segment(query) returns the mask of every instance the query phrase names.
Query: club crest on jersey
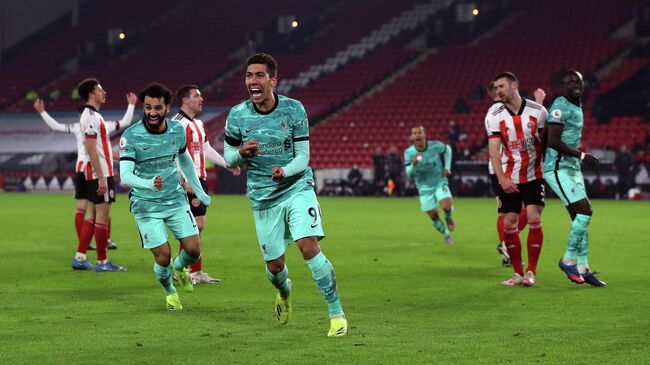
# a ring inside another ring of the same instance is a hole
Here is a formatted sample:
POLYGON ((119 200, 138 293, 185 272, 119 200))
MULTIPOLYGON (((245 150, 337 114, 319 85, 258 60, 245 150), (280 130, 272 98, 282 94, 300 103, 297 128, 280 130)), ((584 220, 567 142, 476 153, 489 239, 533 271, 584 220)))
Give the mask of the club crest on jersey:
POLYGON ((534 125, 534 123, 529 121, 527 125, 527 126, 529 129, 533 129, 534 125))
POLYGON ((552 116, 557 119, 561 118, 562 114, 562 112, 558 109, 556 109, 551 112, 551 114, 552 116))
POLYGON ((287 130, 288 124, 286 120, 282 120, 280 124, 281 130, 284 132, 288 131, 287 130))
POLYGON ((121 137, 119 142, 119 146, 120 148, 124 148, 126 146, 128 142, 126 138, 125 137, 121 137))

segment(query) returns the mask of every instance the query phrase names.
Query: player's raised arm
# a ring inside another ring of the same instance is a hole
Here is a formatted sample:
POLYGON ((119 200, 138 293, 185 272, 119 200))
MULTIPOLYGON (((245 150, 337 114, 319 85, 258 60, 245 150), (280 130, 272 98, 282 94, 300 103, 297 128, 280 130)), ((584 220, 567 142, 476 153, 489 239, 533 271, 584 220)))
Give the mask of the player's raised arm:
POLYGON ((132 122, 133 118, 135 105, 137 101, 137 95, 132 92, 126 93, 126 97, 128 104, 127 108, 125 113, 120 120, 113 122, 104 122, 107 124, 107 128, 109 133, 120 129, 124 129, 129 126, 132 122))
POLYGON ((544 99, 545 101, 546 94, 544 90, 540 88, 538 88, 533 92, 535 102, 541 105, 543 105, 544 99))
POLYGON ((118 121, 117 120, 116 129, 123 129, 129 126, 132 122, 134 111, 135 105, 137 101, 137 96, 134 92, 130 92, 126 94, 126 98, 128 103, 127 109, 124 114, 122 118, 118 121))
POLYGON ((55 131, 67 133, 72 133, 70 129, 70 125, 59 123, 46 112, 44 102, 43 100, 39 98, 34 103, 34 107, 35 109, 50 128, 55 131))

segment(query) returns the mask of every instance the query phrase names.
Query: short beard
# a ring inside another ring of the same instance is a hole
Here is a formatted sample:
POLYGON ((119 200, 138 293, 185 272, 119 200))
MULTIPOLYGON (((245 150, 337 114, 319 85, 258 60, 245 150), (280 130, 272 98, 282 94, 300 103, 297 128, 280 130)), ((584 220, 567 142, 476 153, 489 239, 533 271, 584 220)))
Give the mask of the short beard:
POLYGON ((143 120, 147 125, 150 129, 158 129, 160 125, 164 120, 165 119, 165 115, 163 115, 160 119, 158 126, 155 127, 155 128, 151 126, 151 125, 149 122, 149 116, 147 113, 143 113, 143 116, 144 114, 143 120))

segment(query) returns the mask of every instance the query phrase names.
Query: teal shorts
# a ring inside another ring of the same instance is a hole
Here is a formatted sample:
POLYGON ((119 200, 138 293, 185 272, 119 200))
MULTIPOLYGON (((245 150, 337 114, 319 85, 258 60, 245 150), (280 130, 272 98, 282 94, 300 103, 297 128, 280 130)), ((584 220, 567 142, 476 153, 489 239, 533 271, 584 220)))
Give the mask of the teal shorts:
POLYGON ((194 217, 191 212, 189 205, 186 203, 177 208, 161 212, 151 213, 147 213, 147 215, 136 215, 135 218, 140 235, 143 248, 152 249, 160 246, 168 241, 168 237, 167 226, 171 230, 175 237, 179 239, 199 234, 198 227, 194 217))
POLYGON ((560 198, 566 206, 587 198, 583 175, 579 170, 560 169, 556 171, 547 171, 543 174, 547 183, 551 188, 560 198))
POLYGON ((314 190, 304 190, 276 206, 266 209, 253 211, 258 241, 264 260, 269 261, 279 258, 284 254, 290 242, 303 238, 315 236, 320 240, 325 237, 322 225, 321 212, 314 190))
POLYGON ((452 197, 451 192, 447 184, 443 184, 438 186, 432 190, 426 190, 419 193, 419 198, 421 206, 421 211, 426 212, 436 209, 440 201, 444 199, 452 197))

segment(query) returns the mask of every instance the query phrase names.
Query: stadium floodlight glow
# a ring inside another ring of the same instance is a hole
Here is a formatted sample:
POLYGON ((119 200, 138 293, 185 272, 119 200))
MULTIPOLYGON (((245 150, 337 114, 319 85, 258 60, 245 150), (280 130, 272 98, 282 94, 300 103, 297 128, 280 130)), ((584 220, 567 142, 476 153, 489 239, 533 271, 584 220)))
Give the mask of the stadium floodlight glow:
POLYGON ((479 10, 476 8, 475 7, 472 11, 472 13, 475 17, 476 16, 479 14, 479 10))
POLYGON ((119 38, 120 40, 124 40, 126 37, 125 33, 124 32, 120 32, 119 34, 119 38))
POLYGON ((299 24, 296 20, 293 20, 291 23, 291 27, 293 28, 297 28, 299 24))

